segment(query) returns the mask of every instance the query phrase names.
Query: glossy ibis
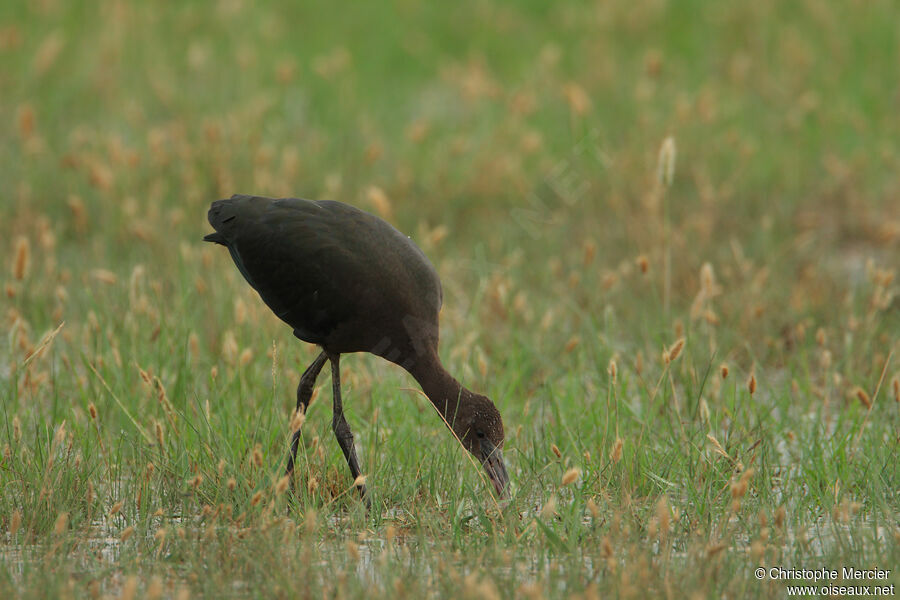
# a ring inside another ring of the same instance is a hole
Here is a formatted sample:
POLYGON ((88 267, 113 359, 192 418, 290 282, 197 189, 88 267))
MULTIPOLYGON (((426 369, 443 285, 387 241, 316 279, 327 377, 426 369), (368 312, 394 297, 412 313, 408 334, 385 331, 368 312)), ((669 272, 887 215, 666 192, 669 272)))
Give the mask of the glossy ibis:
MULTIPOLYGON (((297 392, 297 410, 306 412, 316 379, 327 359, 331 364, 333 399, 333 430, 355 480, 361 473, 350 428, 343 415, 340 385, 340 354, 368 351, 399 365, 411 373, 450 428, 467 450, 481 462, 499 496, 507 496, 509 481, 501 451, 505 436, 500 413, 488 398, 466 389, 444 369, 438 355, 438 316, 442 301, 440 279, 431 263, 411 239, 380 218, 338 201, 317 201, 236 195, 212 203, 207 219, 216 231, 203 238, 227 247, 237 268, 272 311, 290 326, 298 339, 320 346, 323 350, 301 376, 297 392)), ((292 476, 300 432, 293 433, 287 464, 287 474, 292 476)), ((360 495, 368 501, 364 484, 359 486, 360 495)))

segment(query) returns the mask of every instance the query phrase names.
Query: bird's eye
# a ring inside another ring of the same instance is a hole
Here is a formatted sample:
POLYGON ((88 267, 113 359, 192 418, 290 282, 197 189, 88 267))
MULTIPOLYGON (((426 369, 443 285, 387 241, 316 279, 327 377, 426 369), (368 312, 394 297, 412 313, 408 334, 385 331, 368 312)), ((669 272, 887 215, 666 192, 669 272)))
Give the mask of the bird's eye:
POLYGON ((476 436, 480 439, 482 439, 485 437, 485 433, 481 430, 477 430, 476 432, 476 436))

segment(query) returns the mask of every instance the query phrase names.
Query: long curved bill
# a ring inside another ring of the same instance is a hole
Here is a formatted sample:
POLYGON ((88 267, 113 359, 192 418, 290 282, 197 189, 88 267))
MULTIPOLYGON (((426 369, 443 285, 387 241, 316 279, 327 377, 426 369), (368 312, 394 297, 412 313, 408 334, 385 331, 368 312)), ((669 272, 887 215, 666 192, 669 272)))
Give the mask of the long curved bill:
POLYGON ((499 497, 504 499, 509 497, 509 477, 506 469, 501 450, 493 445, 489 440, 483 438, 482 443, 482 456, 486 457, 481 461, 499 497))

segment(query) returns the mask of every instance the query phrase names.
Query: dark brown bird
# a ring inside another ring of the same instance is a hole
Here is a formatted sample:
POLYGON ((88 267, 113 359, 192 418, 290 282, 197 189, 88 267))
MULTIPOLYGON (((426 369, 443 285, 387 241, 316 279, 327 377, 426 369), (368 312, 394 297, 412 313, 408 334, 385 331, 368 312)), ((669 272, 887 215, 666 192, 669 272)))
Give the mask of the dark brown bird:
MULTIPOLYGON (((207 218, 216 231, 203 239, 226 246, 241 274, 279 318, 289 324, 298 339, 320 346, 323 350, 301 376, 297 392, 297 411, 306 412, 316 379, 327 359, 331 364, 333 399, 332 427, 355 481, 361 473, 350 428, 344 417, 340 389, 340 354, 367 351, 399 365, 411 373, 456 436, 483 465, 498 495, 507 497, 509 480, 501 452, 505 434, 500 413, 488 398, 466 389, 444 369, 438 356, 438 316, 443 298, 438 274, 423 252, 406 236, 380 218, 341 202, 281 199, 236 195, 212 203, 207 218)), ((292 476, 300 430, 293 433, 286 472, 292 476)), ((367 500, 365 485, 359 485, 360 496, 367 500)))

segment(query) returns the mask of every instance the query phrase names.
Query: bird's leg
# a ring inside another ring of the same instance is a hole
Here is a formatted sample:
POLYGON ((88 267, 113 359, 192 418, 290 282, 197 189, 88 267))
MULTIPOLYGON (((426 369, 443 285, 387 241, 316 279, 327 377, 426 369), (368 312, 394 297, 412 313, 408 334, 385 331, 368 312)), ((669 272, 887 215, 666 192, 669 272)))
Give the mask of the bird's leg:
MULTIPOLYGON (((302 375, 297 389, 297 401, 296 410, 305 414, 310 402, 315 382, 327 358, 323 350, 309 366, 302 375)), ((301 430, 299 427, 292 436, 286 470, 285 474, 291 478, 291 485, 293 489, 293 473, 301 430)))
MULTIPOLYGON (((333 413, 332 428, 349 466, 354 482, 362 475, 354 445, 354 436, 344 416, 343 411, 340 388, 340 354, 333 354, 329 356, 331 362, 333 397, 333 413)), ((369 507, 370 502, 366 492, 366 487, 364 483, 357 486, 361 497, 369 507)))

